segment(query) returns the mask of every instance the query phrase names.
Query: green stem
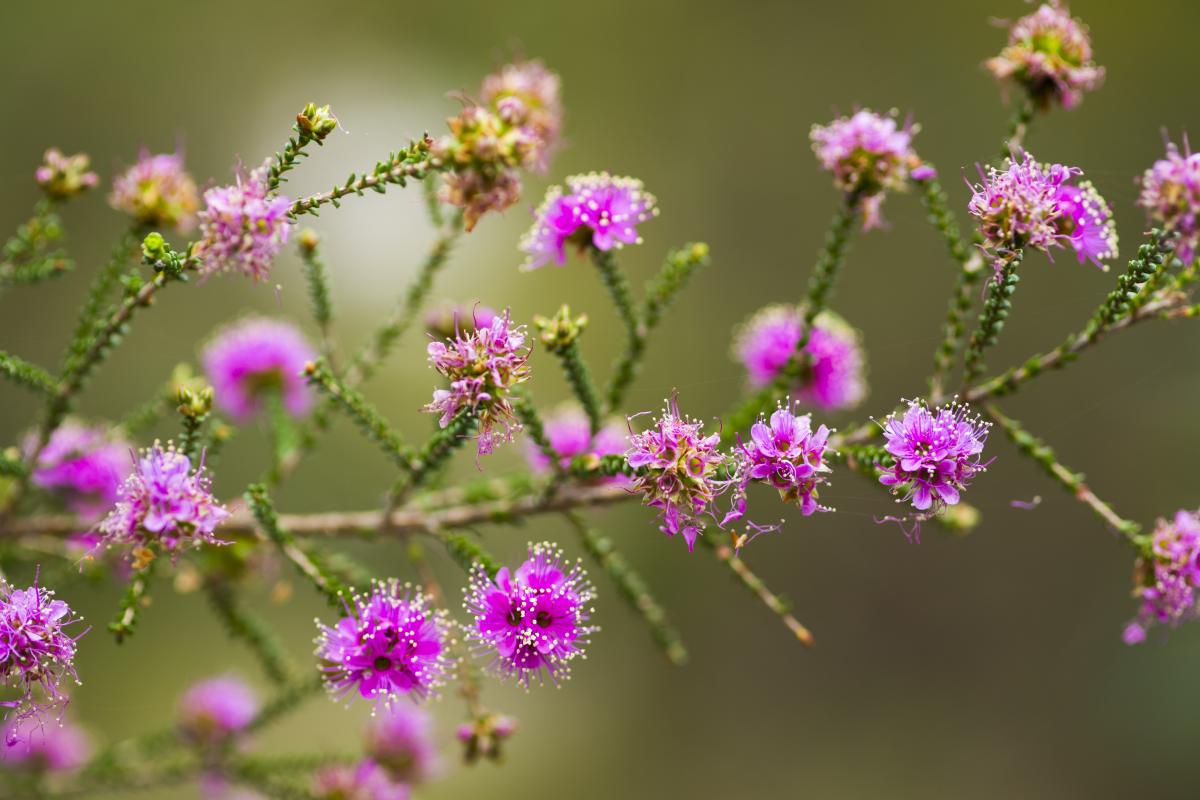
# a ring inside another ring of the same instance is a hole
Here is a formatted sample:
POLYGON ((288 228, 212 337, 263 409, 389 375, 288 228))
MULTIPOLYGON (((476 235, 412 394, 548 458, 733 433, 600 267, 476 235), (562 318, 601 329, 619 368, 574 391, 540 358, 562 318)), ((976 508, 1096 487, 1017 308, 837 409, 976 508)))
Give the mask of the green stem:
POLYGON ((1035 105, 1031 99, 1025 96, 1009 120, 1006 136, 999 159, 1001 163, 1010 156, 1013 151, 1024 147, 1024 142, 1035 114, 1035 105))
POLYGON ((583 358, 577 341, 571 341, 566 344, 555 348, 554 352, 562 365, 567 382, 588 418, 590 431, 593 436, 598 433, 603 423, 601 406, 597 391, 589 369, 583 358))
POLYGON ((826 233, 825 243, 818 257, 803 304, 803 332, 789 361, 770 384, 750 398, 727 417, 722 428, 722 444, 730 444, 739 433, 748 430, 758 417, 782 399, 801 377, 807 361, 804 351, 808 343, 815 318, 825 309, 848 250, 852 225, 858 215, 859 195, 855 191, 846 194, 826 233))
POLYGON ((436 431, 412 460, 412 468, 407 475, 401 478, 392 491, 393 508, 411 491, 423 485, 448 459, 457 450, 464 445, 470 435, 478 426, 478 419, 471 409, 461 411, 445 427, 436 431))
POLYGON ((611 540, 590 527, 578 512, 571 511, 564 514, 577 532, 586 551, 606 573, 617 587, 620 594, 649 627, 652 636, 664 653, 670 663, 681 667, 687 662, 688 656, 681 637, 669 620, 666 612, 650 593, 648 585, 630 566, 611 540))
POLYGON ((777 616, 799 641, 806 646, 812 646, 814 642, 811 632, 792 615, 788 604, 782 597, 776 594, 736 555, 731 547, 723 543, 718 544, 714 536, 701 535, 699 540, 712 550, 719 561, 725 565, 740 584, 749 591, 777 616))
POLYGON ((657 327, 663 315, 675 298, 687 284, 695 270, 709 263, 709 247, 703 243, 690 243, 669 253, 658 274, 647 284, 641 309, 636 316, 641 322, 637 336, 629 338, 626 348, 617 361, 606 391, 609 412, 614 413, 619 410, 625 394, 635 377, 645 350, 648 334, 657 327))
POLYGON ((244 641, 252 650, 267 677, 274 683, 281 686, 287 684, 294 670, 282 646, 265 623, 238 603, 233 587, 224 581, 214 578, 206 582, 205 589, 212 608, 230 636, 244 641))
POLYGON ((301 546, 292 534, 281 526, 278 515, 263 485, 253 484, 247 488, 245 496, 262 534, 271 541, 305 578, 309 580, 335 609, 343 611, 347 590, 310 549, 301 546))
POLYGON ((984 371, 983 355, 986 348, 995 345, 1011 308, 1011 298, 1015 291, 1019 278, 1017 271, 1023 256, 1023 252, 1018 250, 1005 260, 989 284, 988 289, 988 297, 979 318, 979 326, 970 338, 964 358, 964 387, 976 380, 984 371))
POLYGON ((141 569, 135 572, 130 579, 120 605, 120 610, 116 618, 109 625, 109 630, 113 633, 117 643, 121 644, 132 634, 136 626, 139 613, 145 599, 150 579, 153 573, 154 561, 150 561, 141 569))
POLYGON ((309 384, 317 388, 340 407, 353 422, 404 472, 411 473, 417 456, 379 412, 362 395, 334 377, 323 358, 306 365, 305 374, 309 384))
POLYGON ((78 319, 77 325, 64 358, 64 368, 69 369, 83 359, 99 330, 102 322, 101 316, 112 294, 119 284, 121 274, 131 263, 138 251, 143 231, 141 225, 134 225, 125 231, 114 248, 108 260, 93 280, 78 319))
POLYGON ((352 173, 345 183, 330 190, 295 201, 289 210, 289 216, 294 218, 304 214, 318 215, 318 209, 326 205, 340 208, 340 200, 349 195, 362 196, 365 191, 370 190, 380 194, 385 193, 388 185, 399 185, 404 188, 410 179, 422 180, 433 167, 429 153, 430 140, 424 139, 391 155, 385 160, 377 163, 370 174, 361 176, 352 173))
POLYGON ((1117 531, 1133 545, 1140 548, 1144 543, 1140 533, 1141 528, 1137 523, 1120 517, 1108 504, 1095 495, 1086 484, 1082 474, 1074 472, 1058 461, 1054 452, 1046 443, 1030 433, 1017 421, 1006 416, 991 404, 986 404, 983 409, 1000 427, 1021 453, 1039 464, 1048 475, 1079 500, 1089 506, 1095 514, 1117 531))
POLYGON ((306 230, 301 233, 299 250, 309 294, 311 310, 321 336, 322 352, 327 359, 332 358, 333 352, 333 342, 331 328, 333 314, 327 267, 319 252, 319 239, 313 230, 306 230))
POLYGON ((0 377, 8 379, 26 388, 48 395, 53 395, 57 386, 57 380, 52 375, 42 368, 4 351, 0 350, 0 377))

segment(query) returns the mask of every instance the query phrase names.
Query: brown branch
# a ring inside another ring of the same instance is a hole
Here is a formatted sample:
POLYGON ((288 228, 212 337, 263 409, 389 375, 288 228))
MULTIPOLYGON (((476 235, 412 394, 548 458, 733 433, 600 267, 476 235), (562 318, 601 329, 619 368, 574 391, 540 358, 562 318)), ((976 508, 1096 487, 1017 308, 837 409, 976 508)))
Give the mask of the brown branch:
MULTIPOLYGON (((434 511, 403 509, 395 511, 385 520, 383 512, 377 510, 290 515, 281 515, 278 522, 282 528, 296 535, 350 536, 373 532, 391 536, 462 527, 584 507, 617 503, 634 497, 624 487, 603 484, 594 486, 564 486, 552 497, 546 498, 535 495, 518 499, 457 506, 434 511)), ((80 530, 80 522, 70 515, 47 515, 8 520, 0 524, 0 538, 63 536, 80 530)), ((253 517, 240 503, 232 515, 220 528, 222 535, 253 534, 256 528, 253 517)))

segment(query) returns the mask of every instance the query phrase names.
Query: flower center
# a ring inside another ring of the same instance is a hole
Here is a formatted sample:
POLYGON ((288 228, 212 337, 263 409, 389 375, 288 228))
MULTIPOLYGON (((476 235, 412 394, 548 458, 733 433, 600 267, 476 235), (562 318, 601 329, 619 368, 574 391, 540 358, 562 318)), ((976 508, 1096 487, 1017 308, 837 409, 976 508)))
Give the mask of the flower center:
POLYGON ((392 665, 391 660, 386 656, 379 656, 374 659, 373 666, 376 671, 382 672, 390 669, 392 665))

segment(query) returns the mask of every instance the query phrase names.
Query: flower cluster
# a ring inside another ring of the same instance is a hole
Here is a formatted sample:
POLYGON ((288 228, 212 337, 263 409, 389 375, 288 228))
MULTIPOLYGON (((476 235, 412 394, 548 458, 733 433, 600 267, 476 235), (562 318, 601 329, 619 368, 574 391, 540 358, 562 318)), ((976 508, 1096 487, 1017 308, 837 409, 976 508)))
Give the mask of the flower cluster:
POLYGON ((536 143, 531 166, 540 171, 545 171, 550 156, 557 147, 560 139, 563 113, 560 96, 561 84, 558 75, 547 69, 539 59, 505 65, 496 73, 486 76, 482 84, 481 97, 484 104, 493 109, 505 123, 525 129, 527 138, 536 143))
POLYGON ((894 115, 885 116, 863 109, 848 117, 842 117, 826 125, 814 125, 810 134, 813 149, 823 168, 833 174, 836 187, 847 193, 857 193, 863 217, 863 230, 881 227, 880 207, 887 191, 904 191, 910 177, 925 179, 933 176, 932 168, 924 167, 912 147, 912 138, 918 129, 909 122, 899 126, 894 115))
POLYGON ((34 585, 20 590, 0 579, 0 681, 18 694, 17 699, 0 702, 0 707, 9 709, 8 716, 11 720, 6 732, 6 745, 12 746, 20 741, 20 728, 26 720, 39 718, 44 712, 64 708, 69 700, 60 686, 64 678, 78 679, 74 666, 77 640, 86 630, 73 638, 66 629, 80 621, 65 602, 54 598, 54 593, 40 586, 35 578, 34 585))
POLYGON ((355 693, 380 707, 390 706, 406 693, 416 699, 424 699, 446 682, 451 666, 449 655, 450 623, 445 613, 434 609, 432 598, 393 581, 375 583, 368 595, 354 597, 352 609, 332 626, 317 623, 319 632, 316 651, 327 688, 339 699, 355 693))
POLYGON ((734 484, 734 480, 723 474, 732 468, 731 458, 719 449, 720 435, 704 435, 702 423, 681 416, 677 401, 673 397, 653 426, 645 431, 631 435, 625 456, 628 466, 639 472, 633 480, 633 489, 643 495, 645 505, 659 509, 661 513, 660 531, 672 537, 681 532, 690 552, 705 526, 704 516, 715 516, 712 509, 715 499, 734 484))
POLYGON ((365 737, 365 750, 369 757, 385 769, 393 779, 411 786, 426 782, 437 775, 440 765, 436 746, 433 739, 430 715, 421 708, 397 704, 373 716, 367 727, 365 737))
POLYGON ((1139 643, 1145 639, 1148 628, 1157 625, 1173 626, 1197 616, 1197 590, 1200 586, 1200 513, 1181 509, 1172 520, 1160 519, 1152 536, 1149 556, 1139 562, 1138 583, 1134 594, 1142 601, 1137 617, 1126 626, 1123 637, 1127 644, 1139 643))
POLYGON ((366 758, 354 766, 336 765, 324 768, 317 773, 314 780, 311 796, 320 800, 409 800, 410 794, 408 786, 393 780, 382 766, 366 758))
POLYGON ((307 414, 312 404, 312 394, 302 375, 306 363, 316 358, 316 352, 296 326, 286 321, 255 317, 250 317, 225 328, 205 347, 202 356, 205 371, 215 390, 215 402, 236 421, 245 422, 261 410, 265 402, 278 400, 287 413, 298 418, 307 414))
POLYGON ((104 544, 134 544, 134 557, 140 562, 155 545, 175 557, 182 550, 208 544, 226 544, 216 537, 215 530, 229 515, 228 510, 217 502, 211 493, 209 481, 202 466, 194 470, 188 457, 169 444, 165 448, 157 442, 152 447, 144 450, 134 461, 134 469, 121 486, 115 507, 98 526, 104 544))
POLYGON ((440 342, 431 342, 427 348, 429 364, 450 381, 450 389, 435 389, 432 400, 423 411, 441 414, 439 424, 445 429, 458 414, 465 412, 473 414, 478 421, 478 453, 490 454, 499 441, 510 442, 521 426, 509 397, 513 388, 527 380, 530 374, 527 362, 531 349, 526 344, 525 325, 511 325, 510 313, 506 311, 493 319, 490 325, 470 332, 459 331, 455 338, 440 342))
MULTIPOLYGON (((824 311, 814 319, 812 331, 804 348, 807 367, 796 386, 790 388, 795 398, 806 405, 828 410, 849 408, 858 404, 866 394, 864 357, 859 332, 832 311, 824 311)), ((733 355, 746 368, 750 385, 758 389, 771 383, 795 353, 803 334, 803 310, 797 306, 771 305, 760 310, 744 323, 734 337, 733 355)))
MULTIPOLYGON (((545 434, 553 449, 560 457, 561 464, 566 468, 575 457, 584 455, 598 457, 621 454, 625 448, 625 436, 618 423, 611 421, 604 425, 593 437, 589 420, 583 410, 575 406, 566 406, 547 415, 544 421, 545 434)), ((531 441, 527 447, 527 459, 534 472, 547 473, 551 467, 550 459, 531 441)), ((624 476, 614 476, 611 481, 624 481, 624 476)))
POLYGON ((752 426, 750 441, 740 446, 745 463, 741 473, 743 480, 761 481, 776 488, 784 501, 798 505, 803 515, 808 516, 817 511, 831 510, 818 504, 818 488, 828 481, 827 474, 832 471, 824 459, 831 430, 822 424, 814 432, 810 415, 795 415, 788 407, 781 407, 770 415, 769 422, 761 419, 752 426))
POLYGON ((561 124, 558 78, 538 61, 507 65, 500 73, 484 79, 482 105, 470 104, 447 122, 451 132, 435 142, 431 151, 435 161, 446 167, 440 199, 464 210, 464 225, 470 231, 484 213, 507 209, 520 198, 521 185, 517 169, 545 170, 550 153, 557 143, 561 124))
POLYGON ((999 56, 986 60, 985 67, 1000 81, 1011 81, 1022 87, 1038 107, 1044 110, 1057 103, 1066 109, 1074 108, 1082 99, 1083 93, 1098 88, 1104 77, 1104 69, 1094 63, 1087 28, 1072 16, 1059 0, 1040 5, 1036 11, 1017 20, 1010 28, 1007 45, 999 56))
MULTIPOLYGON (((103 428, 86 425, 76 420, 68 419, 55 430, 40 453, 31 475, 32 483, 61 499, 71 511, 82 518, 93 520, 115 503, 128 466, 130 446, 103 428)), ((27 440, 26 451, 31 457, 36 445, 36 436, 27 440)))
POLYGON ((194 225, 199 199, 195 182, 185 169, 182 154, 176 153, 152 155, 147 150, 142 150, 136 163, 124 172, 114 178, 108 202, 115 209, 129 215, 141 224, 154 227, 173 227, 184 232, 191 230, 194 225))
POLYGON ((225 676, 204 681, 193 686, 186 692, 181 700, 178 713, 180 730, 189 741, 205 746, 220 745, 246 730, 259 711, 258 699, 248 685, 237 677, 225 676))
POLYGON ((1200 254, 1200 153, 1192 153, 1185 137, 1183 153, 1173 142, 1167 142, 1167 154, 1144 173, 1140 180, 1141 191, 1136 203, 1146 209, 1152 221, 1179 235, 1175 253, 1185 265, 1191 264, 1200 254))
POLYGON ((548 677, 554 683, 569 677, 569 663, 583 654, 588 637, 598 629, 588 624, 594 590, 584 571, 578 564, 565 564, 562 551, 547 543, 529 546, 527 559, 514 573, 504 566, 491 578, 481 567, 477 567, 465 592, 465 607, 475 620, 468 634, 480 649, 493 656, 496 669, 527 687, 534 678, 548 677))
POLYGON ((201 271, 206 276, 224 272, 240 272, 257 280, 264 280, 268 275, 275 257, 288 240, 291 224, 288 214, 291 203, 286 197, 270 193, 267 182, 268 163, 246 175, 240 175, 234 184, 211 188, 204 193, 205 208, 199 213, 201 237, 195 248, 201 271))
POLYGON ((482 757, 498 762, 503 756, 504 744, 516 732, 518 724, 516 719, 502 714, 486 714, 462 724, 456 729, 456 738, 464 745, 464 759, 469 765, 482 757))
POLYGON ((565 245, 570 242, 582 248, 592 247, 602 251, 642 242, 636 226, 655 217, 659 213, 654 196, 645 191, 641 181, 633 178, 617 177, 603 172, 571 176, 566 179, 566 192, 559 186, 550 187, 542 204, 534 213, 534 224, 521 240, 520 249, 528 255, 522 269, 534 269, 552 261, 558 265, 564 264, 566 257, 565 245))
MULTIPOLYGON (((87 735, 82 728, 70 721, 61 721, 56 724, 44 725, 30 735, 10 746, 0 746, 0 762, 4 769, 19 768, 34 772, 67 773, 75 771, 87 761, 91 750, 91 746, 87 735)), ((21 739, 15 723, 5 727, 4 736, 6 742, 21 739)))
POLYGON ((975 474, 987 468, 981 457, 990 425, 971 415, 966 406, 954 402, 931 410, 922 401, 910 401, 903 415, 890 414, 883 426, 886 452, 893 458, 893 465, 881 469, 880 482, 892 488, 893 494, 904 494, 897 502, 909 502, 917 511, 931 514, 948 505, 956 505, 975 474))
POLYGON ((1048 252, 1053 247, 1062 247, 1064 240, 1074 249, 1080 262, 1089 260, 1103 268, 1102 260, 1117 256, 1117 236, 1111 210, 1089 182, 1070 183, 1082 170, 1058 164, 1041 165, 1029 152, 1014 155, 1005 169, 989 168, 986 173, 980 170, 982 182, 974 186, 967 210, 978 219, 985 247, 995 255, 998 263, 1010 253, 1029 247, 1048 252))
POLYGON ((48 197, 58 200, 67 200, 99 185, 99 176, 90 170, 90 158, 85 154, 65 155, 56 148, 50 148, 44 155, 43 164, 36 170, 35 177, 38 184, 48 197))

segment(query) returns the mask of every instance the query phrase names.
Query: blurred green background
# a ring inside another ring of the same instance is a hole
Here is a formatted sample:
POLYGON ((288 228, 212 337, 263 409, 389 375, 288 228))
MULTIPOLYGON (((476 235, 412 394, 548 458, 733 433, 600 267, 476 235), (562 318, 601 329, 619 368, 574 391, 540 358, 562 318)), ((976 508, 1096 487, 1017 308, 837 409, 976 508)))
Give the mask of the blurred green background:
MULTIPOLYGON (((458 105, 446 92, 476 90, 481 76, 517 52, 542 58, 563 76, 568 142, 546 180, 597 168, 640 177, 659 198, 662 214, 620 258, 638 286, 673 244, 704 239, 715 256, 655 340, 628 410, 654 409, 675 388, 689 413, 713 418, 742 392, 741 374, 727 356, 731 328, 760 305, 798 299, 837 198, 806 142, 810 125, 859 106, 912 112, 923 127, 915 145, 937 165, 958 211, 968 198, 961 171, 996 154, 1009 113, 979 62, 1000 49, 1005 34, 988 20, 1027 12, 1022 2, 860 2, 322 3, 7 3, 0 15, 0 79, 4 100, 0 220, 12 229, 36 199, 31 175, 46 145, 89 152, 106 180, 143 145, 160 152, 181 144, 199 181, 227 182, 237 158, 253 165, 281 146, 303 102, 330 103, 344 125, 285 187, 293 195, 323 189, 426 129, 438 134, 458 105)), ((914 547, 892 526, 871 524, 893 504, 863 480, 839 473, 828 496, 840 513, 791 519, 782 534, 758 540, 746 555, 814 631, 818 647, 807 652, 707 555, 657 534, 651 514, 630 506, 591 515, 644 572, 688 639, 693 664, 672 669, 601 576, 597 620, 604 629, 566 687, 525 692, 488 683, 485 701, 521 718, 505 767, 457 767, 452 732, 462 710, 453 695, 434 707, 451 770, 419 797, 735 797, 1196 798, 1200 631, 1184 629, 1131 650, 1119 638, 1129 616, 1131 554, 1097 521, 994 435, 995 464, 969 493, 985 523, 966 539, 933 535, 914 547), (1045 501, 1033 512, 1009 507, 1038 494, 1045 501)), ((1154 322, 1106 342, 1065 373, 1048 374, 1006 404, 1125 515, 1144 522, 1196 503, 1200 327, 1154 322)), ((1162 153, 1162 130, 1200 134, 1194 51, 1200 3, 1079 0, 1073 10, 1088 22, 1108 83, 1073 112, 1038 120, 1027 143, 1038 157, 1080 165, 1114 205, 1127 256, 1144 228, 1133 178, 1162 153)), ((136 637, 119 649, 104 631, 118 588, 59 587, 97 627, 81 644, 75 713, 100 741, 168 724, 180 691, 194 680, 231 668, 260 680, 244 649, 225 640, 199 595, 176 595, 161 581, 136 637)), ((865 332, 872 391, 860 414, 880 414, 923 389, 955 270, 913 196, 893 196, 884 206, 892 229, 857 237, 833 306, 865 332)), ((308 322, 304 284, 290 250, 262 287, 234 277, 169 290, 95 379, 82 413, 116 418, 142 400, 224 320, 251 308, 308 322)), ((436 296, 511 307, 523 321, 567 301, 594 319, 582 346, 598 371, 614 356, 620 333, 600 286, 582 262, 520 275, 516 244, 547 181, 529 179, 521 206, 484 220, 457 251, 436 296)), ((431 237, 416 189, 347 201, 314 222, 326 241, 343 347, 354 349, 409 282, 431 237)), ((88 281, 124 224, 97 193, 65 210, 76 275, 0 299, 0 347, 54 366, 88 281)), ((1116 279, 1066 256, 1027 259, 1015 312, 991 363, 998 367, 1055 344, 1084 321, 1116 279)), ((374 507, 392 481, 390 464, 343 422, 277 497, 283 511, 374 507)), ((318 699, 256 741, 263 751, 354 751, 366 712, 318 699)), ((414 439, 429 429, 417 411, 434 384, 413 334, 367 394, 414 439)), ((300 584, 287 606, 256 597, 299 659, 308 658, 319 601, 300 584)), ((231 498, 266 465, 262 431, 252 430, 229 446, 216 485, 231 498)), ((529 539, 549 537, 580 550, 560 520, 482 530, 490 550, 514 558, 529 539)), ((12 443, 37 411, 28 395, 0 388, 0 443, 12 443)), ((555 363, 536 352, 534 389, 545 404, 567 397, 555 363)), ((408 575, 397 546, 363 546, 381 573, 408 575)), ((519 463, 519 446, 481 463, 493 475, 519 463)), ((438 565, 450 586, 462 583, 452 566, 438 565)))

